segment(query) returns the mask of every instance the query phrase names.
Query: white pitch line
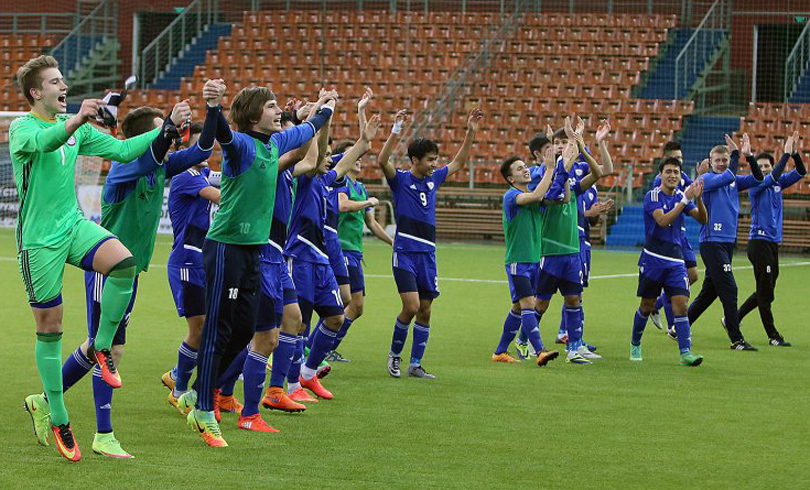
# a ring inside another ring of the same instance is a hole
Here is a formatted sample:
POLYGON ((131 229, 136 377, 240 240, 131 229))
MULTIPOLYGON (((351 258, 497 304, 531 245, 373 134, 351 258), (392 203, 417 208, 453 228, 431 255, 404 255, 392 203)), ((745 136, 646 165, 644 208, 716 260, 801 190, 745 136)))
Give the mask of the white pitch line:
MULTIPOLYGON (((447 282, 475 283, 496 284, 507 284, 506 280, 483 279, 471 278, 440 277, 440 281, 447 282)), ((637 278, 639 273, 630 273, 603 275, 595 275, 590 277, 590 280, 610 279, 621 278, 637 278)), ((799 262, 786 262, 779 265, 780 268, 810 266, 810 261, 801 261, 799 262)), ((392 279, 393 275, 377 274, 365 274, 365 278, 382 279, 392 279)), ((754 266, 747 265, 745 266, 739 266, 732 268, 735 270, 751 270, 754 266)), ((149 268, 165 269, 167 264, 151 264, 149 268)), ((17 261, 17 258, 7 257, 0 257, 0 261, 17 261)), ((705 269, 700 269, 700 273, 704 273, 705 269)))

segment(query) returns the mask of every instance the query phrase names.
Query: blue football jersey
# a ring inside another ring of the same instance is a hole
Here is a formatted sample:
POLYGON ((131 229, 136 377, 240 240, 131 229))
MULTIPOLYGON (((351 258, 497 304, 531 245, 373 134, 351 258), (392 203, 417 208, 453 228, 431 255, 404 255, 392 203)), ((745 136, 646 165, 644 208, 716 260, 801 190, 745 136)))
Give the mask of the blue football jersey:
POLYGON ((293 180, 292 169, 287 169, 279 174, 277 181, 276 195, 269 239, 267 244, 261 246, 261 259, 266 262, 279 264, 284 262, 283 252, 287 239, 287 231, 291 214, 293 199, 293 180))
MULTIPOLYGON (((684 191, 687 187, 693 183, 693 181, 686 173, 682 171, 681 174, 681 181, 678 185, 677 190, 684 191)), ((661 186, 661 178, 660 173, 655 177, 653 183, 652 188, 656 188, 661 186)))
POLYGON ((399 251, 422 252, 431 252, 435 251, 436 194, 448 176, 448 169, 446 166, 433 172, 433 174, 422 179, 417 178, 411 172, 399 170, 392 179, 388 179, 388 183, 392 191, 397 229, 394 241, 394 250, 399 251))
POLYGON ((699 238, 700 242, 713 242, 734 243, 737 239, 737 232, 739 208, 739 197, 738 192, 749 189, 759 183, 754 176, 735 176, 729 169, 720 174, 711 173, 705 174, 700 177, 704 182, 703 200, 708 214, 708 221, 701 226, 699 238))
POLYGON ((665 213, 669 212, 683 199, 683 192, 677 191, 671 195, 664 193, 662 188, 657 187, 646 194, 644 205, 644 218, 646 239, 644 253, 656 258, 675 261, 683 261, 681 244, 683 239, 683 231, 685 218, 691 210, 696 208, 695 203, 689 202, 673 222, 666 227, 662 227, 655 221, 653 214, 659 208, 665 213))
POLYGON ((201 190, 210 186, 207 178, 210 173, 209 168, 203 168, 199 171, 193 168, 179 174, 171 179, 168 201, 168 210, 173 230, 174 240, 168 262, 170 266, 190 268, 203 267, 202 258, 202 248, 210 223, 211 202, 198 194, 201 190))
POLYGON ((798 171, 794 170, 786 174, 781 175, 778 180, 773 179, 773 173, 766 176, 762 182, 748 190, 751 203, 752 221, 749 238, 781 243, 783 227, 783 214, 782 191, 798 182, 803 177, 798 171))
POLYGON ((329 257, 326 250, 324 234, 324 229, 326 224, 327 202, 327 187, 333 186, 338 175, 333 169, 324 174, 311 177, 304 175, 297 177, 296 192, 291 216, 287 243, 284 249, 284 255, 305 261, 324 264, 329 264, 329 257))

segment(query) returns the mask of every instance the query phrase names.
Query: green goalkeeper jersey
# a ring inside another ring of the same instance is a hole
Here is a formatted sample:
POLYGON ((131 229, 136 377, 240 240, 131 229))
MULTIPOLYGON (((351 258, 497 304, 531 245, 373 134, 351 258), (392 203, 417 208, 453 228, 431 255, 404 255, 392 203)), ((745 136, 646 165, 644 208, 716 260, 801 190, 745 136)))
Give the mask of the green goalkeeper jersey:
POLYGON ((573 196, 569 203, 546 207, 542 221, 541 231, 542 243, 542 256, 547 256, 575 254, 580 252, 580 244, 578 228, 578 220, 577 201, 573 196))
POLYGON ((127 140, 119 140, 96 130, 88 124, 81 125, 71 136, 65 129, 65 122, 71 117, 62 113, 52 121, 41 119, 31 113, 13 120, 9 130, 10 152, 19 200, 19 212, 16 234, 18 251, 52 246, 60 241, 84 217, 78 205, 75 187, 75 166, 78 155, 95 156, 128 162, 135 159, 146 151, 160 129, 149 132, 127 140))
POLYGON ((506 249, 505 256, 505 263, 539 263, 541 259, 541 241, 540 230, 542 226, 542 214, 537 203, 523 206, 517 204, 517 197, 522 193, 519 189, 512 187, 503 196, 503 224, 506 249))
MULTIPOLYGON (((366 208, 352 212, 341 212, 338 224, 338 234, 342 250, 347 251, 363 252, 363 230, 364 228, 366 208)), ((361 202, 368 200, 367 190, 363 184, 359 181, 353 182, 349 179, 346 179, 346 186, 339 191, 347 194, 350 201, 361 202)))

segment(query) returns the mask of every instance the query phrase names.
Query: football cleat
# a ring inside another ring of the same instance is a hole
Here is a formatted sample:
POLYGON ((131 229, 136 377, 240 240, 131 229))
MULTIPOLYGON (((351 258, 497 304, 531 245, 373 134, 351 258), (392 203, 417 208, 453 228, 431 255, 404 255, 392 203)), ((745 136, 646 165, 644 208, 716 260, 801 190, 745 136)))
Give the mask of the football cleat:
POLYGON ((175 386, 175 381, 173 377, 172 376, 172 372, 174 372, 170 370, 162 375, 161 379, 162 383, 166 388, 170 390, 170 392, 174 390, 175 386))
POLYGON ((666 331, 666 335, 672 340, 677 341, 677 333, 674 327, 667 327, 666 331))
POLYGON ((97 350, 91 345, 89 350, 93 352, 96 360, 101 369, 102 379, 111 387, 115 389, 122 387, 122 381, 113 360, 110 350, 107 349, 97 350))
POLYGON ((228 445, 222 436, 219 424, 214 420, 209 420, 213 417, 209 414, 200 413, 195 409, 188 413, 187 422, 190 428, 199 434, 206 444, 212 447, 227 447, 228 445))
POLYGON ((187 415, 194 407, 196 403, 197 399, 197 392, 193 390, 189 390, 181 395, 177 399, 177 403, 176 407, 183 415, 187 415))
POLYGON ((45 446, 49 446, 49 436, 51 429, 50 409, 49 404, 43 393, 26 396, 24 400, 24 409, 31 417, 34 433, 40 445, 45 446))
POLYGON ((306 410, 306 406, 290 399, 284 392, 282 388, 276 387, 269 387, 267 393, 262 402, 263 406, 268 409, 283 411, 289 413, 294 413, 301 412, 306 410))
POLYGON ((333 350, 328 353, 325 359, 325 361, 332 362, 351 362, 351 360, 346 358, 343 356, 338 352, 333 350))
POLYGON ((536 359, 536 363, 539 367, 543 367, 549 362, 555 359, 559 356, 559 352, 555 350, 550 351, 544 350, 537 355, 536 359))
POLYGON ((505 352, 500 354, 492 354, 491 359, 493 362, 512 363, 516 363, 520 361, 512 357, 507 353, 505 352))
POLYGON ((55 425, 50 426, 54 436, 55 443, 61 455, 69 461, 74 462, 80 461, 81 457, 81 453, 78 445, 74 437, 69 423, 57 426, 55 425))
POLYGON ((243 406, 233 395, 226 396, 221 394, 221 390, 217 389, 215 391, 215 404, 219 410, 219 411, 240 414, 242 410, 243 406))
POLYGON ((401 362, 401 358, 398 356, 394 356, 389 353, 388 362, 388 372, 391 377, 397 378, 401 378, 401 370, 400 366, 401 362))
POLYGON ((663 326, 661 322, 661 319, 659 310, 654 310, 650 313, 649 317, 652 322, 657 329, 662 330, 663 330, 663 326))
POLYGON ((743 339, 735 342, 731 344, 730 349, 740 351, 757 351, 758 349, 747 342, 743 339))
POLYGON ((413 377, 427 379, 434 379, 437 377, 433 374, 429 373, 420 365, 409 365, 407 372, 407 377, 413 377))
POLYGON ((593 362, 585 358, 576 351, 568 351, 566 362, 574 364, 580 364, 582 365, 593 364, 593 362))
POLYGON ((692 353, 688 351, 681 354, 680 364, 686 366, 690 366, 695 367, 700 365, 703 360, 702 356, 692 354, 692 353))
POLYGON ((115 437, 111 431, 110 433, 96 433, 92 445, 93 452, 107 457, 121 459, 132 459, 135 457, 122 449, 119 441, 115 437))
POLYGON ((577 348, 576 352, 583 357, 590 360, 599 359, 603 357, 590 351, 587 346, 581 345, 577 348))
POLYGON ((528 343, 520 343, 516 338, 515 342, 515 346, 517 354, 520 359, 527 359, 529 356, 528 347, 528 343))
POLYGON ((777 338, 773 338, 769 339, 769 345, 777 347, 791 347, 792 345, 791 343, 786 341, 783 338, 779 337, 777 338))
POLYGON ((307 403, 317 403, 318 399, 311 396, 307 391, 300 387, 293 392, 287 395, 289 399, 294 402, 307 403))
POLYGON ((250 416, 244 417, 240 415, 238 423, 238 428, 250 431, 270 433, 277 433, 280 431, 265 422, 259 413, 250 416))
POLYGON ((325 361, 323 361, 316 371, 316 377, 320 379, 322 379, 329 375, 331 371, 331 366, 325 361))
POLYGON ((321 385, 320 381, 317 376, 307 379, 300 377, 299 381, 302 387, 307 389, 320 398, 329 399, 333 399, 334 397, 332 393, 321 385))
POLYGON ((630 349, 630 355, 629 359, 632 361, 641 361, 643 360, 642 356, 642 352, 641 345, 635 345, 631 344, 630 349))
POLYGON ((562 334, 564 335, 558 335, 555 340, 555 343, 558 344, 567 344, 568 339, 568 335, 566 334, 562 334))

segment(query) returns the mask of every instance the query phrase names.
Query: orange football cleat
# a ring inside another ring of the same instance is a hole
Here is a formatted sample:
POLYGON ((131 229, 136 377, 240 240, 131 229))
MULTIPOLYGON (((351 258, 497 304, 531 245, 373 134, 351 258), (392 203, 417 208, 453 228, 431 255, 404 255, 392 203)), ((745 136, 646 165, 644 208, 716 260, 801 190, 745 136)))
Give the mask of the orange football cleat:
POLYGON ((544 350, 537 354, 536 362, 539 367, 542 367, 552 360, 556 359, 559 355, 559 352, 554 350, 550 351, 544 350))
POLYGON ((93 348, 96 360, 101 370, 102 378, 111 388, 120 388, 122 385, 122 380, 113 361, 112 356, 110 351, 106 349, 102 350, 96 350, 93 348))
POLYGON ((240 416, 238 423, 238 427, 241 429, 258 432, 273 433, 279 432, 279 430, 266 423, 259 413, 250 416, 244 417, 240 416))
POLYGON ((78 445, 74 437, 69 423, 57 426, 53 424, 51 427, 57 448, 62 456, 69 461, 73 462, 77 462, 81 460, 81 453, 78 445))
POLYGON ((263 399, 262 404, 265 408, 283 411, 289 413, 301 412, 306 410, 306 406, 290 399, 284 392, 282 388, 278 387, 268 387, 267 394, 263 399))
POLYGON ((295 402, 308 403, 316 403, 318 402, 317 398, 312 397, 311 395, 302 388, 299 388, 292 393, 287 395, 289 399, 295 402))
POLYGON ((299 381, 302 387, 309 390, 319 398, 330 399, 334 398, 333 394, 322 386, 317 376, 312 377, 314 378, 306 379, 300 376, 299 381))
POLYGON ((243 406, 233 395, 225 396, 221 395, 219 388, 215 392, 215 404, 218 408, 221 411, 239 414, 241 414, 243 406))
POLYGON ((493 354, 490 359, 494 362, 511 363, 516 363, 521 361, 515 359, 507 353, 502 353, 500 354, 493 354))

